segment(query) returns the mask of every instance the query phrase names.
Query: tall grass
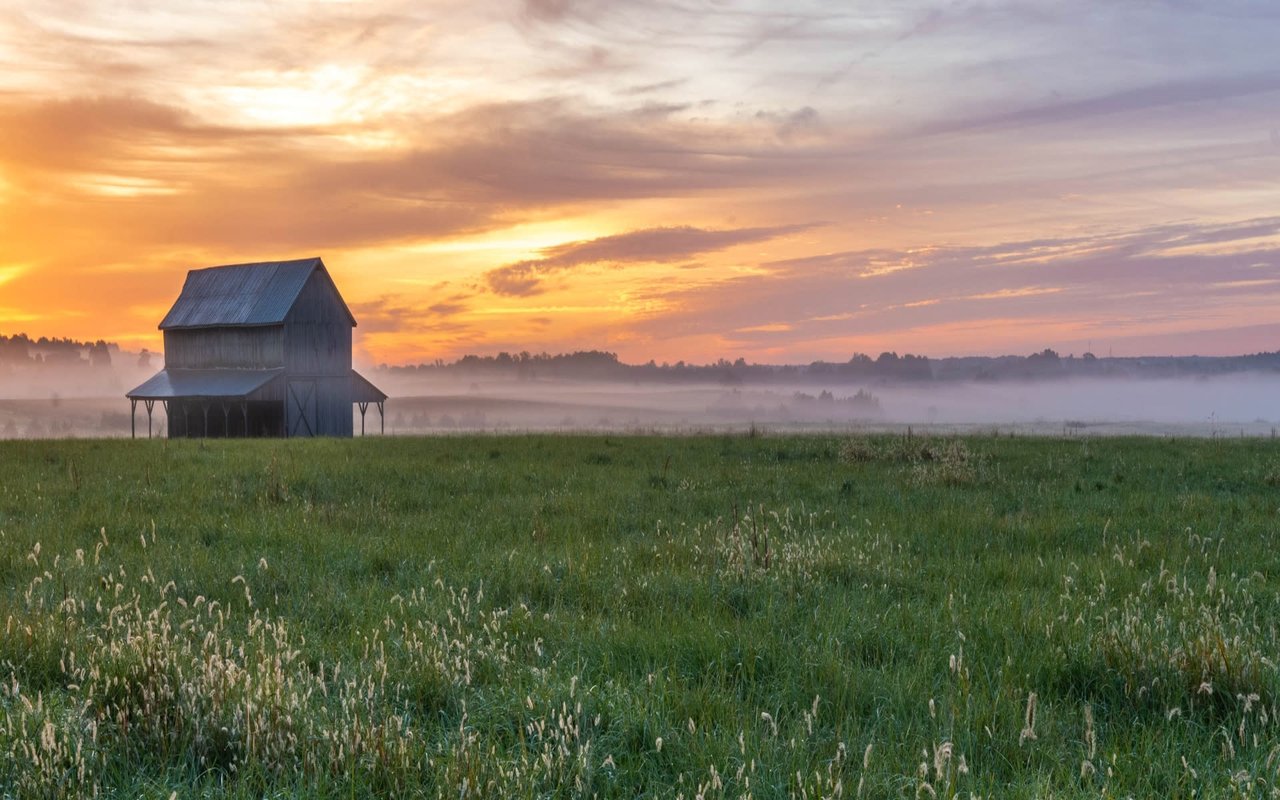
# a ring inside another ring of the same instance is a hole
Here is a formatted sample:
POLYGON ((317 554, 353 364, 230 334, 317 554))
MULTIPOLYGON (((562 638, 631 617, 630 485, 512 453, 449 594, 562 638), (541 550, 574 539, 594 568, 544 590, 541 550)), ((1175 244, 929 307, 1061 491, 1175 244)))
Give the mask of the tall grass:
POLYGON ((1280 656, 1275 445, 1267 441, 756 437, 476 437, 325 442, 0 442, 0 797, 160 796, 457 797, 935 797, 1254 796, 1274 794, 1280 775, 1280 656))

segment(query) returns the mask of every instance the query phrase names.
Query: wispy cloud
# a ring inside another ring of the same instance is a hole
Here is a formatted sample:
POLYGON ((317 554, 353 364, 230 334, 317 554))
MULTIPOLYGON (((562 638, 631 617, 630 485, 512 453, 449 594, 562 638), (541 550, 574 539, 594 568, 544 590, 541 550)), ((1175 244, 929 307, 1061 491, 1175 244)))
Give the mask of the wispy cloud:
POLYGON ((927 129, 926 133, 950 133, 969 130, 1002 128, 1013 129, 1059 123, 1075 123, 1103 116, 1140 112, 1168 107, 1204 103, 1220 103, 1225 100, 1280 92, 1280 72, 1265 72, 1252 74, 1216 76, 1209 78, 1153 83, 1126 90, 1099 94, 1081 99, 1055 102, 986 115, 940 122, 927 129))
MULTIPOLYGON (((989 341, 1014 341, 1050 321, 1114 332, 1128 326, 1137 331, 1159 325, 1245 323, 1280 300, 1280 217, 1214 225, 1184 224, 1072 237, 1018 241, 980 247, 936 247, 925 253, 898 253, 895 258, 914 263, 910 270, 868 273, 867 265, 895 257, 887 251, 855 251, 766 263, 758 274, 733 278, 713 286, 659 289, 672 312, 636 322, 636 329, 649 337, 692 338, 732 330, 739 346, 748 346, 765 333, 774 347, 852 336, 878 338, 887 350, 908 331, 990 322, 989 341), (1190 254, 1176 252, 1183 242, 1209 240, 1225 245, 1254 244, 1248 248, 1190 254), (1234 307, 1238 312, 1223 317, 1223 310, 1234 307)), ((1020 349, 1049 346, 1055 342, 1030 339, 1020 349)), ((934 352, 948 348, 942 341, 934 352)))
POLYGON ((583 241, 570 242, 543 250, 541 258, 513 263, 487 272, 485 278, 490 289, 499 294, 523 296, 540 293, 543 281, 548 275, 584 265, 615 265, 637 263, 671 263, 745 244, 773 239, 807 229, 807 225, 783 226, 722 230, 708 230, 685 226, 640 230, 583 241))
POLYGON ((465 295, 455 295, 443 301, 419 305, 408 302, 403 298, 384 296, 374 300, 349 304, 358 321, 358 326, 362 333, 411 332, 424 333, 437 333, 444 332, 457 333, 471 330, 471 325, 458 317, 465 314, 470 308, 465 295))

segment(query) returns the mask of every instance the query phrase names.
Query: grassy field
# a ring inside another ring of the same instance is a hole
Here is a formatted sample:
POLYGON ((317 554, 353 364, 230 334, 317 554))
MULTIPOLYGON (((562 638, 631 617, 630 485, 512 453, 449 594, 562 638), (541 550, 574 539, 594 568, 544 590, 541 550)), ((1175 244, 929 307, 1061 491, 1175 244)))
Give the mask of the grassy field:
POLYGON ((1280 784, 1280 555, 1280 443, 1270 440, 939 438, 739 435, 698 437, 545 436, 242 442, 0 441, 0 796, 469 797, 1200 797, 1273 795, 1280 784))

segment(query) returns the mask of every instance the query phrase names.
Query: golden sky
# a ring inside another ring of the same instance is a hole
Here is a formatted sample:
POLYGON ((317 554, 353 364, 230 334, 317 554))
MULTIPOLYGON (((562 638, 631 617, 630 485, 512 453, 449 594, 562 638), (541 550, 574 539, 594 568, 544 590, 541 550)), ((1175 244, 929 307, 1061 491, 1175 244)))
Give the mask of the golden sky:
POLYGON ((1280 8, 1247 0, 1163 3, 1063 0, 651 3, 598 0, 308 2, 0 0, 0 333, 105 338, 131 348, 160 346, 157 325, 191 267, 321 255, 358 318, 357 345, 363 361, 405 363, 508 350, 612 349, 625 360, 803 362, 891 350, 941 355, 1008 352, 1233 353, 1280 349, 1280 70, 1274 57, 1280 8))

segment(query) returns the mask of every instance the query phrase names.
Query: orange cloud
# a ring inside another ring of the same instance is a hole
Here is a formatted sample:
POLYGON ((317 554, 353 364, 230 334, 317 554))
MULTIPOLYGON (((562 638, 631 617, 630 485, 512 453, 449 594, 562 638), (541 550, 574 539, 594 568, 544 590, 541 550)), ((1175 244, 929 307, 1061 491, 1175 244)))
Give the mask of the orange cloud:
POLYGON ((800 231, 808 227, 793 225, 729 230, 706 230, 688 226, 647 229, 608 236, 586 241, 571 242, 543 249, 540 258, 507 265, 487 272, 485 277, 490 289, 498 294, 524 296, 541 293, 543 279, 550 274, 588 264, 669 263, 684 260, 744 244, 772 239, 800 231))

